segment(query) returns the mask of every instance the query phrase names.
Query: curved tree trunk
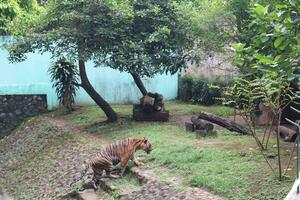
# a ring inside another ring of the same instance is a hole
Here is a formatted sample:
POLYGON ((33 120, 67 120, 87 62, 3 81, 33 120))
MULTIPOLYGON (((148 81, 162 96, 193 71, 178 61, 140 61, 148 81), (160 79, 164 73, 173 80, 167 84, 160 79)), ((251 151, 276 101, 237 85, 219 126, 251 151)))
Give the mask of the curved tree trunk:
POLYGON ((116 113, 111 107, 97 92, 93 87, 89 81, 87 76, 85 67, 85 63, 84 61, 80 59, 79 62, 79 69, 81 81, 81 84, 84 89, 95 102, 104 112, 106 115, 108 119, 107 120, 108 122, 112 122, 117 121, 118 117, 116 113))
POLYGON ((147 93, 147 91, 139 75, 135 73, 131 73, 132 76, 136 84, 140 91, 143 95, 144 97, 147 93))

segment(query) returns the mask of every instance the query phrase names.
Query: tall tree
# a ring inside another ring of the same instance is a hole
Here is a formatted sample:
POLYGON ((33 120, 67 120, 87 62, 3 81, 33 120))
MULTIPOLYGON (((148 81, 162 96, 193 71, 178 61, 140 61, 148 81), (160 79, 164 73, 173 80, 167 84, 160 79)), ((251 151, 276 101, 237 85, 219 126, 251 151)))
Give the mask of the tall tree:
POLYGON ((95 90, 90 82, 86 73, 86 68, 85 64, 87 60, 92 60, 96 63, 100 63, 110 55, 110 50, 119 42, 124 41, 123 32, 127 29, 130 16, 126 9, 122 7, 122 1, 115 1, 89 0, 82 1, 72 0, 63 0, 59 1, 51 0, 47 2, 45 14, 41 16, 38 24, 34 27, 24 33, 24 37, 19 37, 15 43, 8 47, 11 61, 21 61, 26 59, 26 53, 38 51, 41 53, 47 52, 51 52, 53 57, 60 57, 63 55, 72 60, 77 60, 79 64, 79 69, 81 81, 81 85, 98 106, 104 111, 107 117, 110 122, 117 120, 117 115, 111 107, 99 93, 95 90))

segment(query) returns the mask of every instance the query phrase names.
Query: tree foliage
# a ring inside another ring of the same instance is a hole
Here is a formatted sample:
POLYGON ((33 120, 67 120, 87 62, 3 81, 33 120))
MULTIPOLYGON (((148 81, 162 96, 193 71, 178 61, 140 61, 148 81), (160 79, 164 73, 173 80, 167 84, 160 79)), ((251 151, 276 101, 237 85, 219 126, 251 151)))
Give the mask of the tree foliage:
POLYGON ((127 14, 118 10, 115 8, 100 0, 96 1, 92 0, 79 1, 75 0, 63 0, 61 1, 51 0, 47 2, 45 13, 41 15, 37 25, 31 29, 20 38, 17 41, 13 46, 10 46, 10 57, 12 61, 21 61, 26 59, 26 53, 37 50, 41 53, 48 52, 52 53, 53 57, 59 57, 62 55, 66 55, 69 59, 74 60, 82 59, 98 61, 107 55, 106 49, 108 49, 118 41, 124 38, 119 38, 122 27, 126 27, 126 22, 127 14), (80 57, 79 54, 79 45, 80 47, 80 57))
POLYGON ((300 45, 300 18, 299 20, 300 11, 298 3, 291 1, 284 1, 284 3, 278 3, 272 9, 268 4, 267 6, 257 5, 251 9, 252 22, 249 24, 248 31, 252 34, 248 44, 234 44, 233 47, 237 53, 237 58, 234 63, 245 73, 249 73, 258 77, 268 76, 272 79, 279 77, 285 77, 288 82, 298 78, 298 61, 300 53, 299 47, 300 45))
POLYGON ((167 0, 158 1, 154 0, 137 0, 132 2, 128 5, 131 9, 131 15, 126 28, 123 31, 123 36, 124 40, 117 44, 110 50, 110 54, 105 61, 108 65, 119 70, 137 74, 141 76, 146 76, 150 77, 157 73, 169 72, 173 74, 186 65, 186 61, 190 59, 190 51, 193 47, 193 41, 187 35, 185 27, 180 23, 175 11, 175 8, 171 1, 167 0))
POLYGON ((175 1, 174 4, 176 8, 176 12, 179 17, 180 22, 185 28, 188 36, 194 40, 195 49, 197 49, 196 54, 199 54, 199 50, 207 52, 212 51, 220 51, 228 41, 232 30, 232 24, 231 20, 232 16, 227 9, 227 0, 184 0, 182 1, 175 1))
POLYGON ((42 12, 43 9, 38 4, 36 0, 2 0, 0 3, 0 35, 16 34, 20 34, 20 30, 24 30, 28 28, 33 25, 36 19, 38 14, 42 12))

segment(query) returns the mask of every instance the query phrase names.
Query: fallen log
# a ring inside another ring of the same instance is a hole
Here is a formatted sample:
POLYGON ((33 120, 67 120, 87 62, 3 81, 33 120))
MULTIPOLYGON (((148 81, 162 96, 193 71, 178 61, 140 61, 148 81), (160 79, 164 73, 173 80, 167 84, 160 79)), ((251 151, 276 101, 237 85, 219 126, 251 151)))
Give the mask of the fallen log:
POLYGON ((198 114, 198 118, 201 119, 206 120, 210 122, 221 126, 231 131, 237 132, 242 134, 245 135, 251 135, 251 131, 248 129, 238 124, 231 120, 226 119, 222 117, 218 116, 205 112, 201 112, 198 114))
POLYGON ((205 120, 200 119, 195 116, 192 116, 191 119, 192 123, 195 125, 195 129, 198 130, 204 130, 208 132, 212 131, 214 128, 213 124, 212 124, 205 120))

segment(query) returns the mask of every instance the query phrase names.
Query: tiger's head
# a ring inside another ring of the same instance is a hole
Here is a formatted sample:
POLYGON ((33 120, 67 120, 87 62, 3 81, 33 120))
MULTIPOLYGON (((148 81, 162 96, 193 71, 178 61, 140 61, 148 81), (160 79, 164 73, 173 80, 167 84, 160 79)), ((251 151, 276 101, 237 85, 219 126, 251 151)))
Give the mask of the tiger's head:
POLYGON ((139 150, 140 149, 144 150, 147 154, 151 154, 150 153, 152 150, 152 146, 150 142, 145 138, 143 138, 139 146, 139 150))

